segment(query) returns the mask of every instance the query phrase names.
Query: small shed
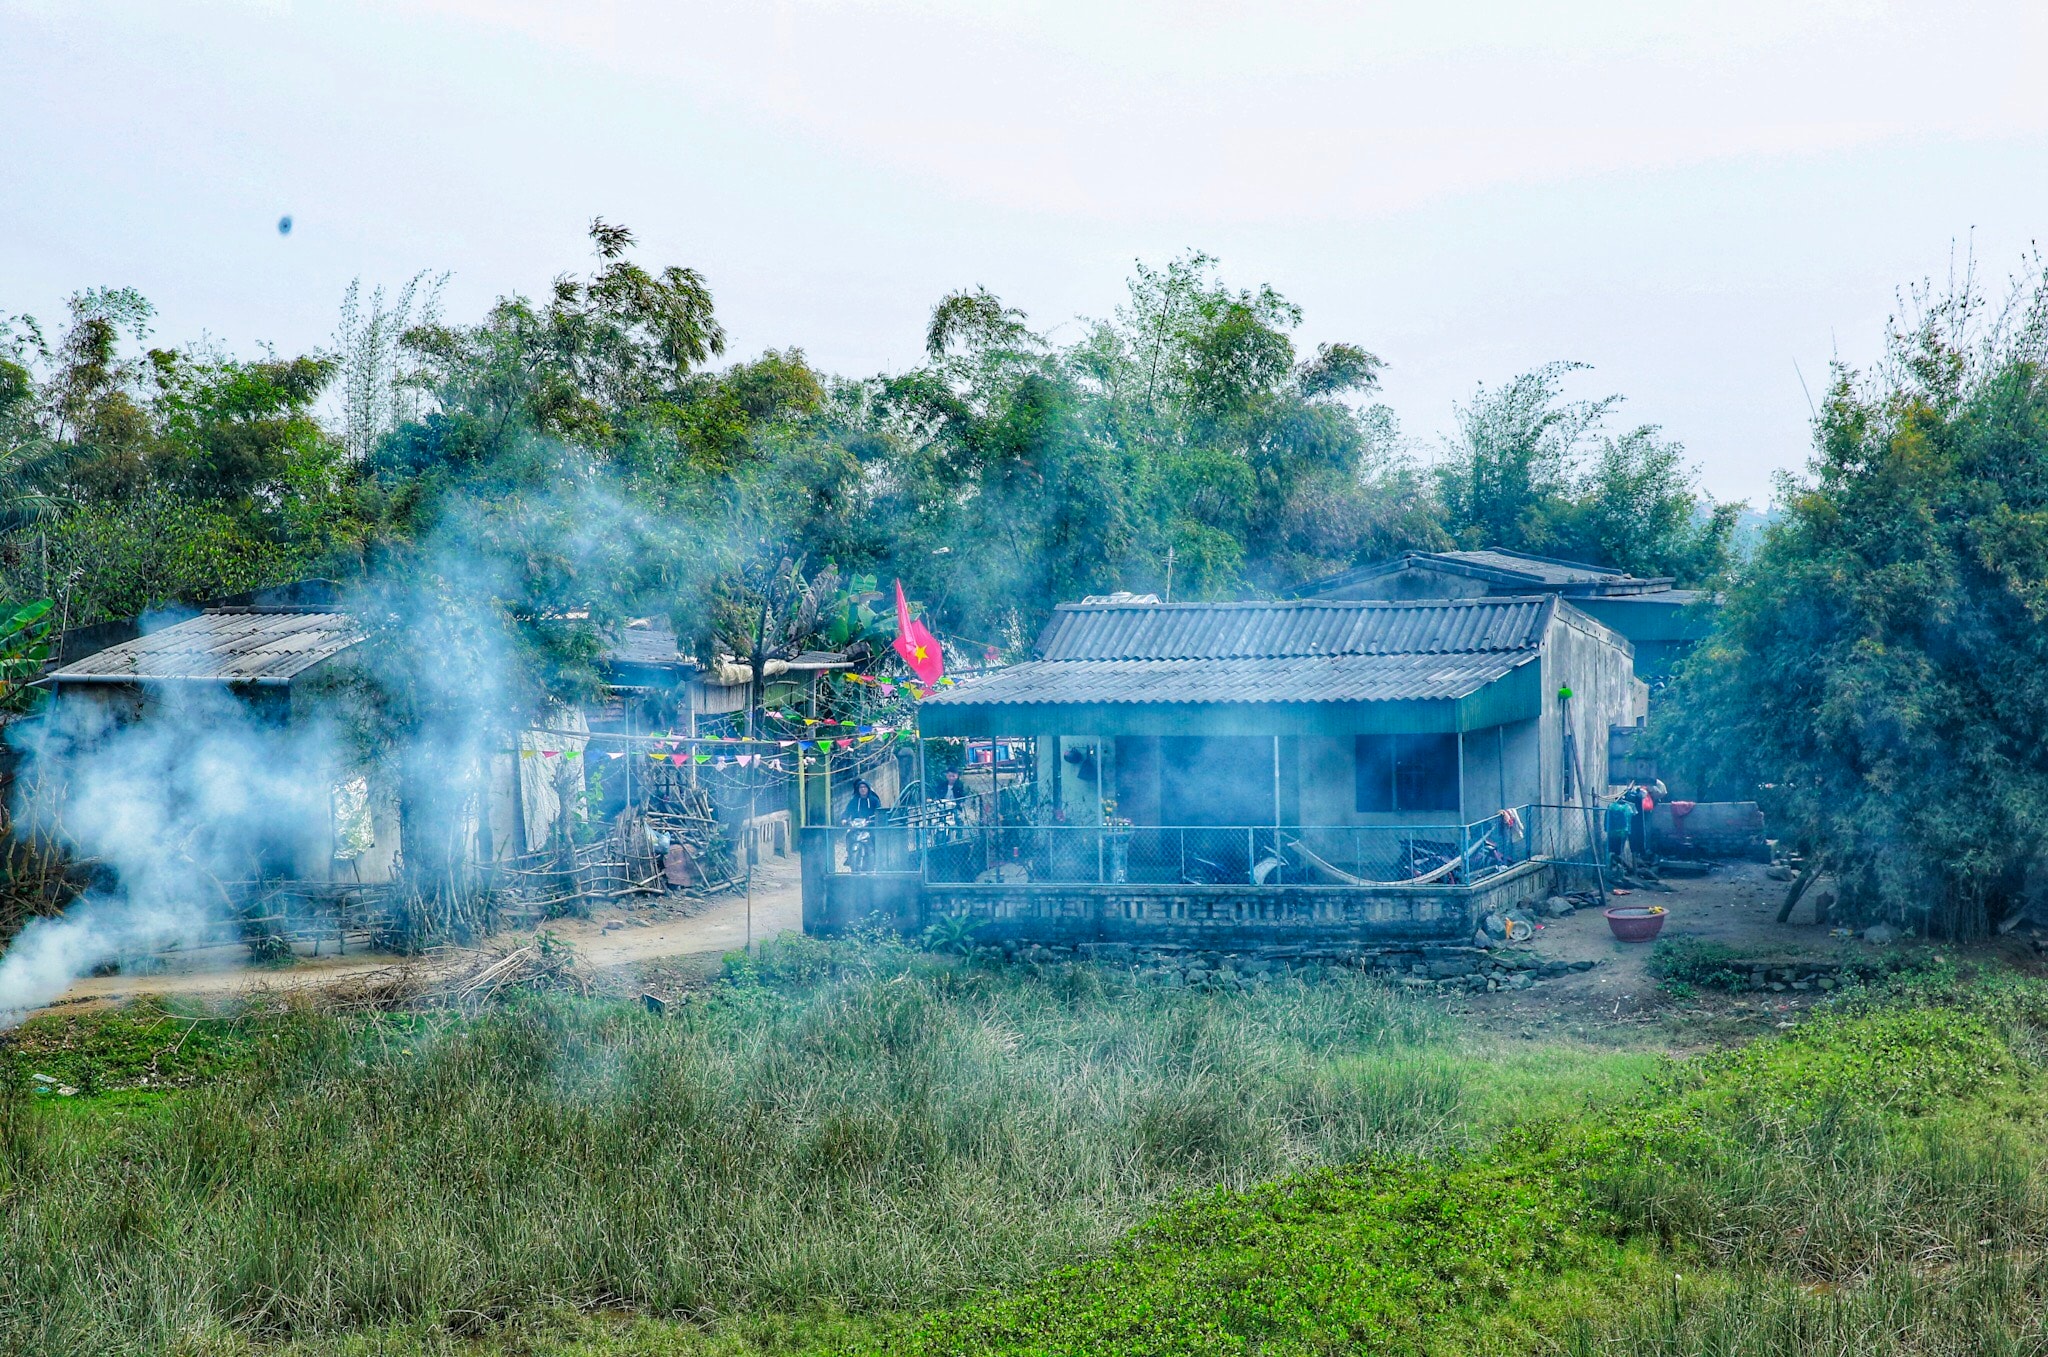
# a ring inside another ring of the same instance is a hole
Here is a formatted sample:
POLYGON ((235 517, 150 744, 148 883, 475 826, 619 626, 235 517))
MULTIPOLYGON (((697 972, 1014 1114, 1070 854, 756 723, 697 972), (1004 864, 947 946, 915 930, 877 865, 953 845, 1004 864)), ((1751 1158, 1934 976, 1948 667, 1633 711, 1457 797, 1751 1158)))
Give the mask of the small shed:
POLYGON ((275 831, 259 848, 258 871, 318 881, 337 877, 366 883, 389 880, 397 857, 399 816, 393 790, 341 764, 337 740, 306 735, 328 715, 325 702, 306 696, 316 677, 364 639, 361 627, 351 614, 320 605, 218 606, 74 660, 46 676, 53 697, 43 737, 57 750, 83 751, 124 729, 176 710, 182 730, 195 736, 208 729, 229 733, 220 745, 262 765, 267 775, 290 767, 302 782, 318 787, 298 805, 278 808, 275 831))
POLYGON ((1626 637, 1634 648, 1635 675, 1653 687, 1669 677, 1675 666, 1710 629, 1715 596, 1704 591, 1676 588, 1672 577, 1635 577, 1622 570, 1494 548, 1438 552, 1412 551, 1303 585, 1294 592, 1298 598, 1338 600, 1411 600, 1556 595, 1626 637))

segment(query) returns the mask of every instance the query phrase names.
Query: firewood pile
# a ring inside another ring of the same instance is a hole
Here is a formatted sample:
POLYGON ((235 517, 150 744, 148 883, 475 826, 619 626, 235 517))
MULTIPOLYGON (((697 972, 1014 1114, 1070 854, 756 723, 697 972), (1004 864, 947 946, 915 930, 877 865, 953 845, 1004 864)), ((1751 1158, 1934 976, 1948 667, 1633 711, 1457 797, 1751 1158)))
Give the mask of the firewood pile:
MULTIPOLYGON (((436 949, 404 962, 324 986, 316 1002, 328 1012, 379 1012, 433 1008, 473 1008, 504 1001, 519 995, 551 992, 572 993, 586 997, 593 991, 593 976, 570 944, 545 932, 523 945, 482 953, 436 949)), ((289 1002, 285 995, 274 996, 279 1003, 289 1002)))
POLYGON ((661 876, 669 888, 698 895, 729 889, 741 879, 742 872, 732 840, 718 820, 709 794, 703 787, 684 784, 666 788, 644 817, 644 828, 651 846, 667 842, 660 855, 661 876))
POLYGON ((571 946, 543 933, 533 942, 495 956, 482 957, 466 972, 449 977, 429 995, 456 1005, 473 1007, 523 992, 571 991, 588 998, 591 979, 571 946))

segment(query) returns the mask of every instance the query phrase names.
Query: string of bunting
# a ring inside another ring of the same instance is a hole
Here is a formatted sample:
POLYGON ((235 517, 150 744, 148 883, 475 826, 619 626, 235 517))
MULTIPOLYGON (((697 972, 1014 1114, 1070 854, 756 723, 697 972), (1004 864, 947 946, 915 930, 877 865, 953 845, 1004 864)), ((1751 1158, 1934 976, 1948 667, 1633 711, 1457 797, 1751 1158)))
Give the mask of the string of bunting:
POLYGON ((841 682, 873 687, 884 697, 894 696, 900 691, 906 693, 914 700, 923 701, 937 688, 956 686, 952 676, 941 676, 933 685, 923 685, 905 680, 893 681, 848 671, 838 675, 841 682))
MULTIPOLYGON (((778 755, 761 752, 730 752, 717 746, 772 746, 781 751, 845 750, 879 741, 916 739, 914 726, 887 724, 860 724, 809 720, 805 725, 821 729, 813 738, 762 738, 742 736, 703 735, 692 737, 669 734, 627 737, 597 732, 585 739, 622 739, 661 746, 644 751, 650 762, 686 766, 692 763, 720 768, 730 765, 761 768, 781 772, 798 771, 778 755)), ((522 759, 582 758, 583 750, 522 749, 517 752, 522 759)), ((628 757, 631 750, 591 751, 591 756, 612 760, 628 757)), ((789 719, 786 713, 770 712, 774 716, 789 719)))

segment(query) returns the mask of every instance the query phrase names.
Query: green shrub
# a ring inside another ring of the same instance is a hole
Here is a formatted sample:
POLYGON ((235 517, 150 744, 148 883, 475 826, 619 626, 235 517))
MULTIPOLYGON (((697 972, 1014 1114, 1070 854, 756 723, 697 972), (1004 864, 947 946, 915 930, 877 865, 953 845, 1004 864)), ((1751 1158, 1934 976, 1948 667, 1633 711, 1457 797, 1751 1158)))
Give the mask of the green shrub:
POLYGON ((1649 974, 1663 983, 1668 991, 1680 986, 1731 991, 1746 988, 1749 978, 1749 963, 1733 950, 1720 943, 1689 937, 1662 938, 1654 943, 1646 964, 1649 974))

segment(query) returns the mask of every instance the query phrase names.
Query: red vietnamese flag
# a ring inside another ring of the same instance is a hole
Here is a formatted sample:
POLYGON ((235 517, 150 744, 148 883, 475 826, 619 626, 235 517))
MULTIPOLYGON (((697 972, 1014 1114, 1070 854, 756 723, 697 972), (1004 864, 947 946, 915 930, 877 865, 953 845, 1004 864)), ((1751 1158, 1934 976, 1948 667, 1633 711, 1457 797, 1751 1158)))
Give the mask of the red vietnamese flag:
POLYGON ((896 652, 926 686, 936 683, 944 671, 943 656, 939 642, 925 626, 910 615, 900 579, 896 584, 898 635, 893 644, 896 652))

